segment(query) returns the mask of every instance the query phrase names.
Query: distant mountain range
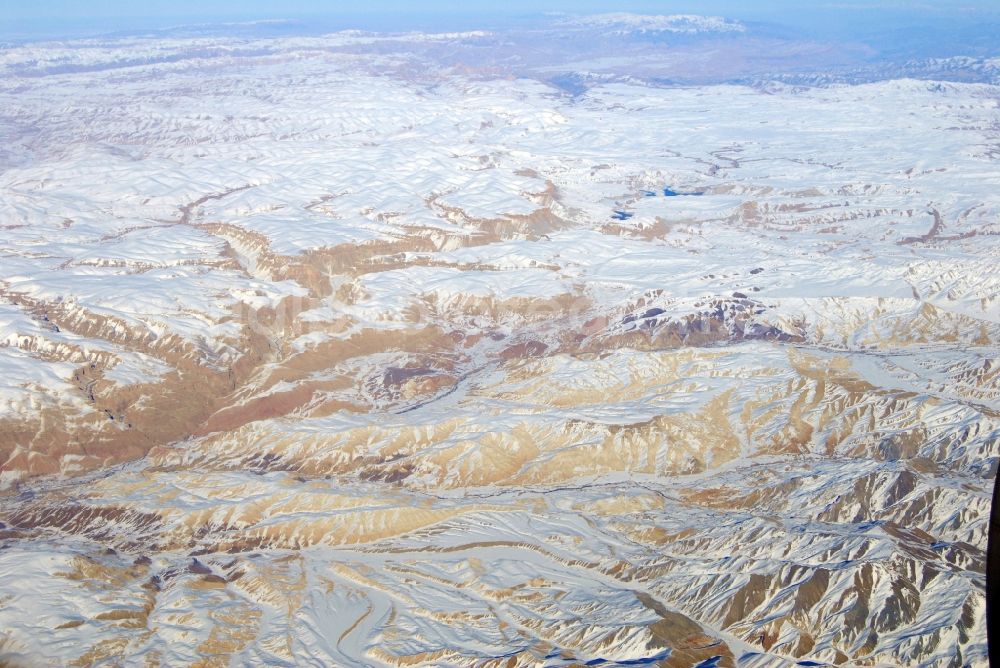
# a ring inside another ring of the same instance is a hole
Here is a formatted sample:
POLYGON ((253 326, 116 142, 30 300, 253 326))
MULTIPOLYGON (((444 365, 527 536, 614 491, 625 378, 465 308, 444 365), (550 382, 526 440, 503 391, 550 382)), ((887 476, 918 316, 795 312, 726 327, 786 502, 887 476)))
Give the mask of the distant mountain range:
POLYGON ((715 33, 743 33, 747 28, 740 22, 720 17, 684 14, 670 15, 649 15, 626 13, 606 13, 568 19, 563 22, 564 25, 585 27, 612 31, 616 34, 671 33, 692 34, 715 33))

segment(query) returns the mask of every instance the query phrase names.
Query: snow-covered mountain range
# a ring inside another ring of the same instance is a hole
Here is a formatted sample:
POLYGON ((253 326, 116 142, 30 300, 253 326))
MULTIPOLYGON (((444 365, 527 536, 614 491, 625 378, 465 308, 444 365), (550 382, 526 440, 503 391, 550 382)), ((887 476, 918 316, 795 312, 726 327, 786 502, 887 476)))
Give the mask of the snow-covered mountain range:
POLYGON ((619 12, 589 15, 566 20, 567 25, 601 29, 608 29, 618 32, 655 33, 659 32, 687 34, 745 32, 746 28, 741 22, 721 17, 684 14, 664 15, 652 15, 619 12))
MULTIPOLYGON (((592 61, 579 91, 554 85, 546 63, 496 64, 503 33, 345 33, 281 38, 135 37, 21 45, 0 50, 0 653, 4 665, 613 666, 986 665, 984 562, 990 496, 1000 448, 1000 88, 991 84, 895 79, 814 87, 782 83, 670 86, 640 72, 626 80, 592 61)), ((718 19, 612 15, 578 20, 565 30, 740 31, 740 24, 718 19)))

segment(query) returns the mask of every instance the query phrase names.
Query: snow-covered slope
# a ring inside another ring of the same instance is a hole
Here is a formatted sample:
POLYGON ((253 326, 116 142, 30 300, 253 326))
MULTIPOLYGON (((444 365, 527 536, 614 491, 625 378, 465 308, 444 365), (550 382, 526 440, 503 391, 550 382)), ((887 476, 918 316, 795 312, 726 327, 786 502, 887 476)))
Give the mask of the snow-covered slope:
MULTIPOLYGON (((1000 273, 1000 87, 904 80, 810 89, 782 85, 677 87, 611 81, 572 96, 546 83, 444 60, 427 70, 426 44, 493 43, 490 33, 382 36, 355 32, 279 39, 173 38, 31 44, 0 53, 0 426, 0 664, 21 665, 293 665, 560 666, 985 665, 984 558, 989 497, 1000 448, 1000 273)), ((578 21, 572 29, 737 30, 711 18, 614 15, 578 21)))

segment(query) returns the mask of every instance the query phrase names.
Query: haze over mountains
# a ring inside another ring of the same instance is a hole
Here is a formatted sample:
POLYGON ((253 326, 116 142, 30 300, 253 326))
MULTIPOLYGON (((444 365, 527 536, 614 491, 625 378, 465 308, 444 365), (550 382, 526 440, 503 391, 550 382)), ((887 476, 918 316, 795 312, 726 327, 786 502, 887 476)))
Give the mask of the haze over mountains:
POLYGON ((272 23, 11 44, 0 52, 0 663, 11 665, 619 666, 986 665, 983 557, 1000 433, 1000 273, 1000 60, 986 48, 919 58, 873 54, 868 45, 816 41, 731 17, 615 14, 554 17, 504 29, 306 34, 272 23))

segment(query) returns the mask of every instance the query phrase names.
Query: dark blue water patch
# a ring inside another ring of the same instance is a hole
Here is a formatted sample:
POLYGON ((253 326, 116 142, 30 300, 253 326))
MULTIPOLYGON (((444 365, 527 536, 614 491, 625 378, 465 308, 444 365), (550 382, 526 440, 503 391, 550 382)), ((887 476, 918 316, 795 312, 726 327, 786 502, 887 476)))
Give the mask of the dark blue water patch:
POLYGON ((721 655, 717 655, 709 658, 697 664, 696 664, 695 668, 718 668, 719 661, 722 659, 721 655))
POLYGON ((646 197, 654 197, 658 194, 654 191, 644 190, 641 190, 642 194, 646 197))
POLYGON ((682 192, 676 191, 668 187, 664 187, 663 192, 664 196, 670 197, 685 196, 700 196, 704 194, 703 192, 693 191, 695 192, 682 192))
POLYGON ((567 92, 574 97, 581 95, 587 92, 588 86, 585 78, 578 74, 572 73, 558 75, 551 78, 548 82, 567 92))
POLYGON ((586 666, 595 666, 605 664, 606 660, 602 658, 598 658, 589 661, 584 664, 586 666))
POLYGON ((633 213, 622 210, 615 210, 612 217, 619 220, 626 220, 633 217, 634 215, 633 213))
POLYGON ((942 541, 937 541, 932 543, 930 547, 934 550, 940 550, 945 548, 950 547, 950 543, 942 541))
POLYGON ((814 667, 819 666, 823 666, 827 665, 826 663, 818 662, 810 660, 803 660, 796 663, 796 665, 803 666, 810 666, 814 667))

